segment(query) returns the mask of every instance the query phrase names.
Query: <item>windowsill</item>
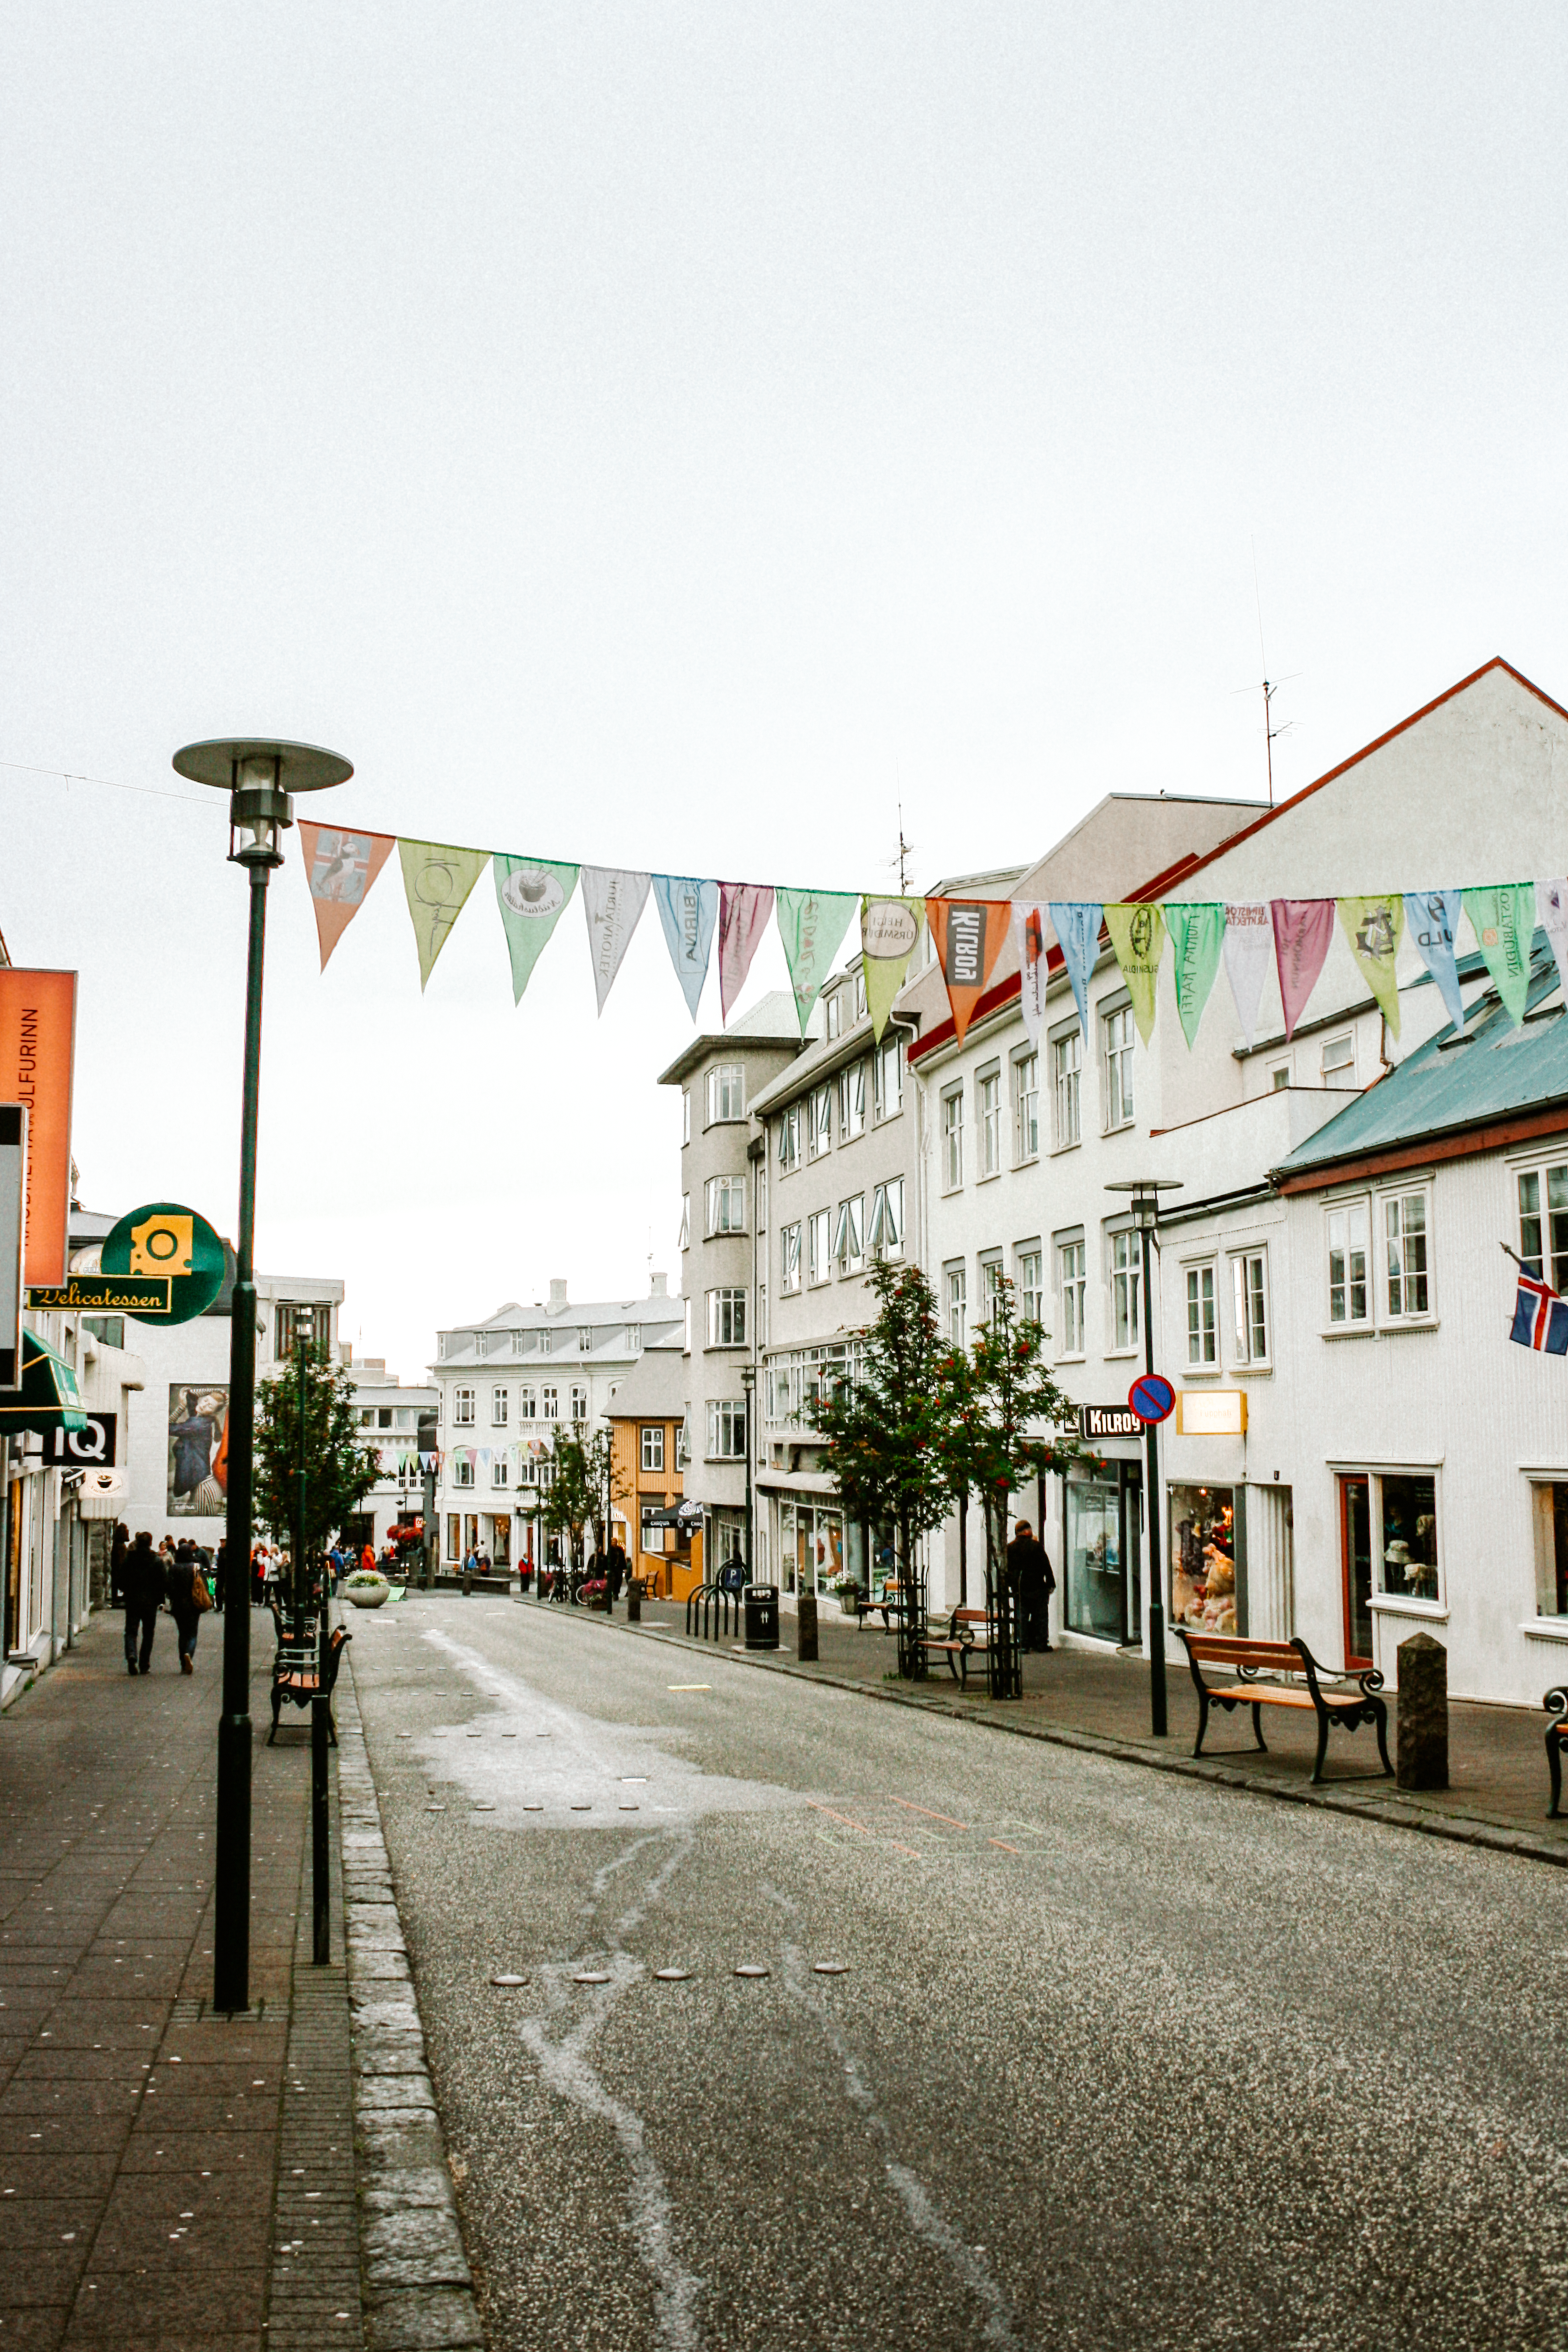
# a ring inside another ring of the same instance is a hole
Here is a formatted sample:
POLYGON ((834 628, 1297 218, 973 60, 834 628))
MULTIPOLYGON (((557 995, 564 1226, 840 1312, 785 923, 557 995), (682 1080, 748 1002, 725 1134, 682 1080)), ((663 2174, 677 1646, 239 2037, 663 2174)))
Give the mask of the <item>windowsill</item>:
POLYGON ((960 1196, 964 1188, 961 1181, 957 1185, 943 1186, 940 1198, 951 1198, 960 1196))
POLYGON ((1374 1594, 1370 1597, 1368 1605, 1372 1612, 1384 1614, 1410 1617, 1434 1622, 1448 1622, 1449 1607, 1445 1601, 1425 1600, 1416 1597, 1387 1594, 1374 1594))
POLYGON ((706 1242, 750 1238, 750 1229, 737 1228, 710 1233, 703 1237, 706 1242))
POLYGON ((1053 1145, 1050 1156, 1055 1158, 1081 1148, 1081 1138, 1069 1142, 1053 1145))
POLYGON ((1370 1322, 1352 1324, 1332 1324, 1321 1329, 1320 1336, 1328 1340, 1363 1338, 1385 1338, 1413 1333, 1436 1331, 1439 1327, 1439 1318, 1432 1317, 1405 1318, 1378 1325, 1370 1322))
POLYGON ((1131 1345, 1105 1349, 1103 1361, 1132 1360, 1138 1358, 1142 1351, 1139 1344, 1135 1342, 1131 1345))
POLYGON ((1438 1328, 1438 1319, 1434 1314, 1416 1317, 1393 1318, 1377 1327, 1379 1336, 1389 1337, 1414 1331, 1431 1331, 1438 1328))
POLYGON ((1082 1363, 1088 1361, 1085 1351, 1064 1352, 1054 1360, 1060 1364, 1082 1363))
POLYGON ((1037 1164, 1040 1155, 1037 1152, 1015 1159, 1012 1164, 1013 1171, 1016 1172, 1037 1164))
POLYGON ((1224 1377, 1223 1367, 1216 1363, 1189 1364, 1184 1367, 1184 1377, 1188 1381, 1202 1380, 1218 1380, 1224 1377))
POLYGON ((1117 1134, 1131 1131, 1137 1125, 1134 1118, 1108 1126, 1101 1130, 1103 1136, 1108 1137, 1117 1134))
POLYGON ((1527 1636, 1550 1642, 1568 1643, 1568 1617, 1540 1617, 1522 1622, 1519 1630, 1527 1636))
POLYGON ((976 1180, 977 1185, 981 1185, 998 1181, 1003 1171, 999 1168, 979 1175, 976 1180))
POLYGON ((863 1139, 864 1129, 843 1135, 839 1140, 839 1149, 841 1150, 857 1140, 863 1139))

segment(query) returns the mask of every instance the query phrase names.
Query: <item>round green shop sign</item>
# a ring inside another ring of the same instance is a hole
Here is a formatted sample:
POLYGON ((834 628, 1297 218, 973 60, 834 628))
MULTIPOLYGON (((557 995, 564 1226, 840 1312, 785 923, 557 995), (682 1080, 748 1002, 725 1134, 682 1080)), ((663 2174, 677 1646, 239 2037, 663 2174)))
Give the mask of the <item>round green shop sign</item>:
POLYGON ((181 1204, 160 1202, 142 1206, 122 1216, 102 1243, 100 1269, 109 1276, 167 1276, 171 1282, 169 1313, 145 1313, 135 1318, 160 1325, 182 1323, 201 1314, 219 1294, 225 1272, 225 1250, 219 1236, 203 1217, 181 1204))

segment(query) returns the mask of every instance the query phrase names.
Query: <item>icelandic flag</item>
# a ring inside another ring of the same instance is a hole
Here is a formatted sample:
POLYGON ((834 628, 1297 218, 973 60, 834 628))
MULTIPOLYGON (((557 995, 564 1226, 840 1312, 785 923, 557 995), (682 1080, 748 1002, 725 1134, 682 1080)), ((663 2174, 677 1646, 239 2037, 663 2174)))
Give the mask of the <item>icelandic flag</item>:
POLYGON ((1539 1351, 1568 1356, 1568 1303, 1542 1282, 1521 1272, 1519 1276, 1516 1303, 1510 1337, 1513 1341, 1539 1351))

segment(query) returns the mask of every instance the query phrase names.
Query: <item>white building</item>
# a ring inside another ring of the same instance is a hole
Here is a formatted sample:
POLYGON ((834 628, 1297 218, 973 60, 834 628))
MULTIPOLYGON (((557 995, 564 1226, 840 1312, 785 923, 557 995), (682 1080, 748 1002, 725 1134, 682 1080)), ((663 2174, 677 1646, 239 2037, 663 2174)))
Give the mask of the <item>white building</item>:
POLYGON ((403 1387, 397 1376, 388 1373, 384 1359, 354 1359, 345 1342, 342 1360, 352 1374, 360 1441, 377 1454, 381 1475, 342 1532, 359 1550, 368 1543, 378 1558, 393 1526, 418 1519, 423 1513, 423 1482, 418 1462, 420 1417, 438 1414, 440 1391, 433 1385, 403 1387))
POLYGON ((668 1294, 667 1276, 654 1274, 647 1296, 572 1304, 563 1277, 551 1280, 548 1302, 526 1307, 510 1301, 486 1318, 440 1331, 431 1376, 438 1399, 441 1465, 437 1499, 443 1566, 455 1569, 473 1548, 487 1552, 495 1567, 537 1563, 542 1556, 538 1519, 540 1467, 563 1423, 584 1436, 597 1428, 620 1381, 638 1360, 645 1346, 683 1334, 683 1302, 668 1294))

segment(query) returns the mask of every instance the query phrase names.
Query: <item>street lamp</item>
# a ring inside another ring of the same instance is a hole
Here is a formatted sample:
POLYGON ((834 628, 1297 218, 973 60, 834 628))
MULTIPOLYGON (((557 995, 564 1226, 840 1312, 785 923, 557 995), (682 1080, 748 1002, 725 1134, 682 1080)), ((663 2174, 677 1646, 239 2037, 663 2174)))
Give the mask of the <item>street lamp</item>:
POLYGON ((749 1583, 753 1577, 752 1405, 757 1367, 748 1360, 741 1367, 741 1377, 745 1397, 745 1476, 746 1575, 749 1583))
MULTIPOLYGON (((1150 1599, 1149 1623, 1152 1736, 1165 1737, 1168 1730, 1165 1647, 1165 1623, 1160 1538, 1161 1507, 1159 1486, 1157 1423, 1146 1423, 1150 1599)), ((1151 1284, 1151 1243, 1158 1223, 1160 1192, 1181 1188, 1180 1180, 1142 1179, 1109 1184, 1107 1191, 1130 1194, 1132 1217, 1141 1240, 1142 1315, 1146 1374, 1154 1372, 1154 1324, 1151 1284)))
POLYGON ((292 821, 291 793, 336 786, 353 773, 349 761, 320 747, 257 739, 199 741, 177 751, 172 761, 176 773, 230 793, 230 858, 249 873, 249 909, 236 1276, 232 1302, 226 1548, 228 1591, 243 1592, 247 1605, 225 1610, 222 1716, 218 1734, 213 2009, 231 2013, 247 2011, 252 1738, 249 1711, 249 1609, 257 1297, 254 1268, 254 1213, 266 900, 270 870, 283 862, 279 835, 292 821))

